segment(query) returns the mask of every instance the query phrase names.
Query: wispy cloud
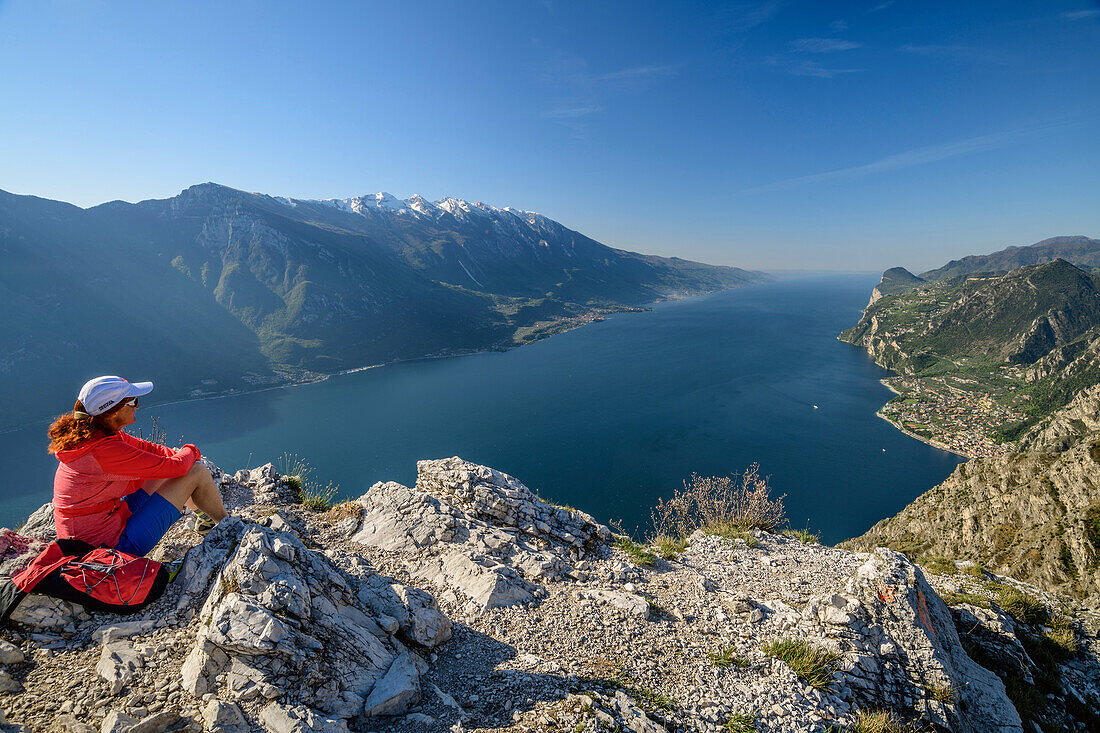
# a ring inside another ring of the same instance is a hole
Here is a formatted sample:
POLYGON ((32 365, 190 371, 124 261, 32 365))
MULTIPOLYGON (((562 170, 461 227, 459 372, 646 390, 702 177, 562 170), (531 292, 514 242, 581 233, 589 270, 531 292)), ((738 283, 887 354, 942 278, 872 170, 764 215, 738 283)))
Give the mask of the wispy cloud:
POLYGON ((838 169, 779 181, 743 191, 738 195, 744 195, 785 190, 808 185, 853 180, 873 175, 932 163, 1004 147, 1026 138, 1060 129, 1065 129, 1068 125, 1064 123, 1051 123, 1006 132, 975 137, 918 148, 887 156, 866 164, 838 169))
POLYGON ((862 71, 861 69, 833 68, 824 67, 816 62, 807 60, 793 63, 787 67, 788 73, 798 76, 805 76, 819 78, 833 78, 840 75, 855 73, 862 71))
POLYGON ((671 76, 674 72, 674 68, 670 66, 640 66, 599 74, 593 77, 596 82, 608 81, 632 81, 671 76))
POLYGON ((599 73, 591 73, 585 60, 578 57, 562 57, 544 66, 541 74, 543 83, 548 89, 554 102, 552 108, 542 113, 543 117, 561 120, 576 120, 604 110, 601 100, 614 94, 636 91, 654 80, 675 75, 675 67, 667 65, 652 65, 631 67, 599 73))
POLYGON ((789 47, 791 51, 813 53, 825 53, 836 52, 860 48, 863 44, 859 42, 833 38, 802 38, 790 42, 789 47))
POLYGON ((767 64, 791 75, 830 79, 843 74, 859 73, 863 69, 851 68, 834 68, 826 67, 813 60, 795 58, 785 55, 772 55, 765 58, 767 64))
POLYGON ((974 61, 1003 65, 1008 65, 1008 61, 1001 54, 986 48, 962 45, 919 45, 907 44, 900 47, 903 52, 948 59, 974 61))
POLYGON ((867 11, 868 13, 872 13, 881 11, 895 4, 896 0, 885 0, 867 11))
POLYGON ((1081 20, 1100 17, 1100 9, 1085 9, 1087 10, 1061 12, 1060 17, 1070 20, 1081 20))
POLYGON ((597 105, 581 105, 583 106, 557 108, 543 113, 543 116, 552 119, 572 119, 586 116, 600 111, 602 108, 597 105))
POLYGON ((725 8, 718 14, 716 21, 728 31, 745 32, 770 21, 785 7, 790 4, 792 0, 767 0, 761 3, 744 3, 725 8))
POLYGON ((831 22, 830 24, 830 28, 833 32, 838 33, 848 30, 849 25, 846 21, 838 19, 831 22))

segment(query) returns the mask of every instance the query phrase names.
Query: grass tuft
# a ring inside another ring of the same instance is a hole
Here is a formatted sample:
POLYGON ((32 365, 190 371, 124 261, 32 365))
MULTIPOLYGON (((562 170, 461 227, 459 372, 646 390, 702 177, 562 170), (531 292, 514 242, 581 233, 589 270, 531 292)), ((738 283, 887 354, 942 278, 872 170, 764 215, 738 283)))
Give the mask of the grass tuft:
POLYGON ((623 552, 637 565, 648 567, 653 566, 657 559, 655 555, 649 552, 641 545, 635 542, 627 536, 618 536, 615 541, 614 546, 623 552))
POLYGON ((960 572, 978 579, 983 579, 985 576, 985 569, 979 564, 975 563, 975 564, 965 566, 960 569, 960 572))
POLYGON ((753 733, 757 730, 756 723, 757 717, 755 713, 739 713, 730 717, 723 726, 723 730, 729 733, 753 733))
POLYGON ((323 487, 314 480, 314 468, 306 461, 296 454, 284 453, 279 460, 278 472, 282 475, 283 481, 292 491, 305 509, 317 512, 327 512, 333 508, 333 497, 339 492, 339 486, 331 481, 323 487))
POLYGON ((241 587, 237 578, 235 577, 229 577, 222 575, 220 582, 221 597, 223 598, 232 593, 241 593, 241 587))
POLYGON ((983 596, 971 593, 960 592, 954 593, 946 593, 941 596, 945 603, 950 606, 954 606, 966 604, 988 609, 991 605, 990 600, 983 596))
POLYGON ((872 711, 861 710, 857 714, 854 725, 850 728, 850 733, 921 733, 921 729, 914 724, 902 720, 895 712, 886 710, 872 711))
POLYGON ((783 639, 770 642, 763 647, 764 653, 785 662, 796 674, 814 688, 823 689, 830 687, 834 681, 832 676, 841 655, 812 645, 803 639, 783 639))
POLYGON ((956 573, 957 569, 955 563, 942 555, 930 555, 919 559, 917 563, 935 575, 952 575, 956 573))
POLYGON ((731 540, 741 540, 745 542, 747 546, 751 548, 757 545, 756 537, 749 531, 735 524, 723 523, 713 524, 702 528, 707 534, 719 536, 731 540))
POLYGON ((1043 644, 1050 656, 1058 661, 1063 661, 1077 655, 1080 647, 1076 634, 1068 618, 1059 614, 1050 620, 1050 628, 1043 631, 1043 644))
POLYGON ((820 544, 820 533, 812 532, 808 527, 800 529, 787 529, 782 531, 781 534, 797 539, 804 544, 820 544))
POLYGON ((725 667, 734 666, 742 668, 750 666, 749 660, 742 655, 738 654, 735 647, 731 646, 724 648, 717 652, 709 653, 708 657, 714 666, 719 667, 725 667))
POLYGON ((675 538, 666 534, 661 534, 653 537, 649 542, 656 547, 661 558, 668 560, 673 560, 678 559, 679 555, 685 551, 687 547, 687 541, 683 538, 675 538))
POLYGON ((957 694, 956 690, 949 686, 932 685, 927 688, 928 696, 944 705, 954 705, 957 699, 957 694))
POLYGON ((361 517, 363 512, 363 505, 356 501, 352 500, 342 502, 335 505, 325 512, 321 519, 330 523, 334 524, 353 517, 361 517))
POLYGON ((1010 586, 1000 586, 997 590, 997 603, 1006 613, 1019 622, 1029 624, 1043 624, 1048 620, 1049 614, 1043 603, 1037 599, 1022 592, 1010 586))

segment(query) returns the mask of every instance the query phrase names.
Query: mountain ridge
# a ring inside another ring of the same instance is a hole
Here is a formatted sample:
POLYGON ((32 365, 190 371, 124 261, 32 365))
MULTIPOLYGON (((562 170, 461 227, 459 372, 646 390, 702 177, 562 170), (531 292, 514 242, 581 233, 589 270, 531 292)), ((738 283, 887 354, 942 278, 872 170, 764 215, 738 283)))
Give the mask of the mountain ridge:
POLYGON ((0 370, 9 386, 0 390, 7 404, 1 429, 42 415, 44 403, 64 410, 80 383, 102 372, 158 376, 158 398, 171 399, 282 384, 396 360, 511 347, 598 319, 606 313, 637 308, 652 302, 764 281, 763 273, 615 250, 545 217, 451 199, 431 217, 407 207, 425 203, 419 196, 396 211, 363 205, 359 214, 331 205, 244 192, 214 183, 192 185, 175 197, 131 203, 116 200, 85 209, 61 202, 0 192, 0 255, 6 264, 0 283, 10 302, 8 326, 0 333, 0 370))

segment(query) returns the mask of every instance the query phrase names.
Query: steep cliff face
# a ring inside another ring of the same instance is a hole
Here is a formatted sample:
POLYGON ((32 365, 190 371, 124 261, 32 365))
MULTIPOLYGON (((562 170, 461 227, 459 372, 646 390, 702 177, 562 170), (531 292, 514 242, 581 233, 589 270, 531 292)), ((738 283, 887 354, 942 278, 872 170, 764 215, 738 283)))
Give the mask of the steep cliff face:
POLYGON ((1100 383, 1081 391, 1067 406, 1034 427, 1024 437, 1020 443, 1027 450, 1033 452, 1057 453, 1093 439, 1100 433, 1100 383))
POLYGON ((845 547, 862 550, 885 545, 917 557, 934 556, 976 561, 986 567, 1051 590, 1066 592, 1094 605, 1100 605, 1100 541, 1093 524, 1100 505, 1100 433, 1061 453, 1017 453, 997 458, 976 459, 960 465, 946 481, 921 496, 895 516, 878 522, 866 534, 841 544, 845 547))
POLYGON ((1084 390, 1066 406, 1036 426, 1021 441, 1024 451, 998 457, 973 460, 959 466, 946 481, 917 498, 897 515, 879 522, 863 535, 842 544, 850 549, 865 549, 884 545, 919 557, 934 556, 977 561, 984 566, 1050 590, 1068 593, 1100 608, 1100 384, 1084 390))

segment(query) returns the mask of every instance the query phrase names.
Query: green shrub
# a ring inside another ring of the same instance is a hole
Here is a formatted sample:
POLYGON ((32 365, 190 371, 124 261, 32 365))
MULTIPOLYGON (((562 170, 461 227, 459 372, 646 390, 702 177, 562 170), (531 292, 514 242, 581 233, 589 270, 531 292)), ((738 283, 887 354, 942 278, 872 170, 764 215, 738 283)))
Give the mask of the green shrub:
POLYGON ((683 490, 675 491, 670 500, 659 500, 652 514, 655 536, 663 535, 681 539, 700 529, 712 534, 725 536, 734 531, 746 532, 752 529, 772 531, 787 523, 783 503, 784 496, 772 499, 767 479, 759 475, 759 465, 754 463, 736 480, 729 477, 702 477, 694 473, 689 481, 685 481, 683 490))
POLYGON ((801 678, 813 687, 820 689, 829 688, 834 681, 832 675, 841 656, 833 652, 816 647, 802 639, 784 639, 771 642, 764 646, 763 650, 766 655, 782 660, 801 678))

